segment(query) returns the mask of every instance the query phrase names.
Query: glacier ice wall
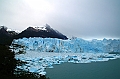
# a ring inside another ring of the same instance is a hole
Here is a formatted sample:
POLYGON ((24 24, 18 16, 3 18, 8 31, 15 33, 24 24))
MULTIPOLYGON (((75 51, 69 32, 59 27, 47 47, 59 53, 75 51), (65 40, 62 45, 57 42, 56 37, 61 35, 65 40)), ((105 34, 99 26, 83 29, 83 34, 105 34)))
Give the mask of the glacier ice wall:
POLYGON ((63 40, 55 38, 45 38, 36 37, 32 38, 28 38, 18 39, 13 40, 11 47, 18 51, 23 50, 19 47, 15 47, 14 45, 20 45, 24 47, 24 50, 31 50, 41 52, 62 52, 60 53, 64 52, 81 53, 85 53, 83 52, 91 53, 104 52, 104 53, 108 52, 106 53, 113 52, 120 52, 120 39, 106 39, 100 40, 94 39, 90 41, 85 40, 80 38, 76 38, 65 40, 63 40))

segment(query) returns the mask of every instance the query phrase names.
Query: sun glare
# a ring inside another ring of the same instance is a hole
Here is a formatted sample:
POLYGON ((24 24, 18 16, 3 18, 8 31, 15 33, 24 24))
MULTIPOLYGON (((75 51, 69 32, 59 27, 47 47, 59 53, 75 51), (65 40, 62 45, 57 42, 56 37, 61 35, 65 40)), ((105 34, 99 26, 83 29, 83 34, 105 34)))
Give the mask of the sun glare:
POLYGON ((25 0, 25 3, 32 9, 36 11, 49 12, 53 10, 53 7, 52 6, 48 1, 44 0, 25 0))

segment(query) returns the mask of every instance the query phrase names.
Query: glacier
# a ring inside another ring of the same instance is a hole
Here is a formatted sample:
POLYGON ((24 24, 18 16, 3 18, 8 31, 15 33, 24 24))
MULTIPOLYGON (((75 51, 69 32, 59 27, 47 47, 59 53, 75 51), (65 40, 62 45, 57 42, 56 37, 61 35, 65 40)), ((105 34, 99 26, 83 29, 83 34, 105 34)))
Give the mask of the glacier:
POLYGON ((11 47, 12 46, 15 44, 21 45, 24 46, 25 50, 31 50, 39 52, 62 52, 60 53, 64 52, 69 53, 67 52, 71 53, 69 52, 74 53, 86 53, 84 52, 91 53, 101 53, 105 52, 103 53, 116 52, 120 52, 120 39, 112 39, 114 40, 110 39, 109 40, 105 39, 101 40, 94 39, 90 41, 85 40, 80 38, 76 38, 65 40, 54 38, 45 38, 36 37, 32 38, 26 38, 13 40, 11 47))
POLYGON ((120 58, 120 53, 119 55, 120 49, 120 39, 106 39, 100 40, 94 39, 90 41, 85 40, 80 38, 74 38, 66 40, 63 40, 55 38, 44 38, 36 37, 32 38, 27 38, 17 39, 13 40, 13 41, 10 47, 16 54, 15 56, 16 60, 20 60, 24 62, 26 62, 26 64, 16 66, 16 70, 23 70, 35 73, 42 75, 46 75, 46 73, 45 69, 48 68, 54 68, 53 65, 56 64, 61 64, 66 62, 75 63, 86 63, 99 62, 106 61, 114 59, 120 58), (109 54, 112 53, 114 54, 109 54))

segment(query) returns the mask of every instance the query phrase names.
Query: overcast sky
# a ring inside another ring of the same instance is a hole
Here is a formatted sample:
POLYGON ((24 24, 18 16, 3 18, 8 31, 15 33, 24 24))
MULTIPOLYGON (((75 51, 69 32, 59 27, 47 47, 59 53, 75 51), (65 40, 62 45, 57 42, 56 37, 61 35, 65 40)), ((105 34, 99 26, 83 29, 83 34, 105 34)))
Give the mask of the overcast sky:
POLYGON ((30 26, 41 26, 46 24, 46 23, 50 25, 52 28, 57 30, 69 37, 74 36, 84 38, 120 38, 120 0, 0 0, 0 25, 3 25, 15 30, 16 29, 21 31, 25 29, 30 26))

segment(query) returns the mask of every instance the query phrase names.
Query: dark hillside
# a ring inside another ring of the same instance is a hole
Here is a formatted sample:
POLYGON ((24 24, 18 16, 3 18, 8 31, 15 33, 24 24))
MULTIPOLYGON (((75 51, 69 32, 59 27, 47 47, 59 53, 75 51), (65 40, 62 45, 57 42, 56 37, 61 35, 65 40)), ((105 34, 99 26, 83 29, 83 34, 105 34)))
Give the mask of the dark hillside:
POLYGON ((12 35, 8 33, 6 28, 4 26, 0 26, 0 45, 10 45, 13 39, 12 37, 14 37, 12 35))
POLYGON ((23 37, 29 38, 29 37, 42 37, 42 38, 59 38, 59 39, 69 39, 64 35, 56 30, 52 29, 50 26, 46 24, 47 25, 41 28, 38 27, 38 28, 29 27, 26 30, 22 31, 20 34, 17 35, 13 38, 18 39, 18 38, 23 38, 23 37), (38 28, 39 28, 39 29, 38 28), (43 29, 44 28, 44 29, 43 29))

